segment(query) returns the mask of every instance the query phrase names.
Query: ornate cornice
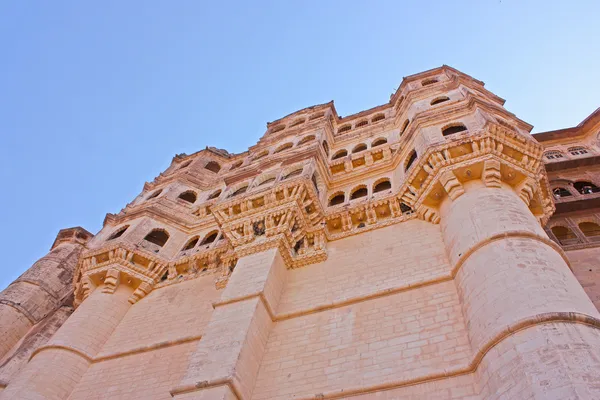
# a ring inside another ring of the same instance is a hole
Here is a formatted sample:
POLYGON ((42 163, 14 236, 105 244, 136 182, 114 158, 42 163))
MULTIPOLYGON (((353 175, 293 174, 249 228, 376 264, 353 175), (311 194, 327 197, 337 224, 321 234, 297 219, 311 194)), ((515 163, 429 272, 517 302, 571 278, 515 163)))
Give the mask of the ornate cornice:
POLYGON ((500 125, 488 122, 484 128, 476 132, 452 139, 438 146, 428 148, 426 152, 419 156, 400 192, 400 198, 414 209, 419 217, 435 223, 439 222, 439 215, 437 209, 444 197, 456 198, 463 193, 462 182, 474 179, 482 179, 487 186, 499 186, 501 181, 511 186, 525 202, 541 223, 545 224, 554 211, 554 206, 542 160, 543 149, 540 144, 500 125))
POLYGON ((143 248, 126 243, 117 243, 87 252, 81 256, 75 275, 74 283, 76 305, 84 299, 97 287, 102 285, 103 292, 112 293, 119 285, 124 283, 133 287, 134 291, 129 300, 132 305, 155 288, 194 278, 206 272, 215 273, 220 273, 215 282, 217 287, 226 281, 234 266, 237 258, 226 240, 222 240, 211 246, 188 255, 181 255, 175 260, 169 260, 161 257, 143 248))
POLYGON ((278 247, 287 266, 292 268, 326 259, 326 253, 323 228, 321 224, 324 214, 318 195, 311 179, 312 168, 308 168, 301 176, 287 180, 279 185, 233 198, 215 205, 212 211, 223 233, 230 241, 236 254, 240 257, 274 247, 278 247))

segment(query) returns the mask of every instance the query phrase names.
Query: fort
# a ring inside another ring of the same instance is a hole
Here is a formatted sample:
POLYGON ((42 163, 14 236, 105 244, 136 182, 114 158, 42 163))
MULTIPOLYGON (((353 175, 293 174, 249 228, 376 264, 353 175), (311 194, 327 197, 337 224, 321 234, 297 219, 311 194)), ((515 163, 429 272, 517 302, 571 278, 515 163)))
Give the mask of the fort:
POLYGON ((170 166, 117 214, 108 214, 96 236, 79 227, 60 230, 50 251, 0 294, 0 400, 165 399, 187 400, 342 399, 599 399, 600 391, 600 108, 576 127, 530 135, 533 127, 505 109, 504 100, 486 89, 483 82, 446 65, 405 78, 386 104, 341 118, 332 102, 306 108, 269 123, 259 142, 240 155, 210 147, 190 155, 176 154, 170 166))

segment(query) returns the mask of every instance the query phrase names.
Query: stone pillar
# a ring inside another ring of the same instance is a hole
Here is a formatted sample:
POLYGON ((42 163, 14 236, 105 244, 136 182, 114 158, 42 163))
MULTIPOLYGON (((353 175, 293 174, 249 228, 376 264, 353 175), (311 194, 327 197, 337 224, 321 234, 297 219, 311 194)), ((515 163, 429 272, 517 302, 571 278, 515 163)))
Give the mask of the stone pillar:
POLYGON ((286 277, 286 267, 278 249, 271 249, 262 252, 240 258, 218 303, 213 304, 215 309, 210 321, 195 352, 191 357, 187 372, 182 382, 170 392, 178 400, 182 399, 223 400, 227 399, 250 400, 255 381, 272 324, 272 319, 277 307, 286 277))
POLYGON ((443 235, 451 263, 457 269, 455 280, 460 297, 474 355, 473 365, 476 369, 483 398, 533 398, 537 399, 582 398, 600 398, 600 332, 598 325, 600 315, 570 270, 564 255, 558 246, 549 239, 526 203, 510 186, 498 181, 486 183, 480 180, 466 182, 457 196, 447 196, 441 205, 440 212, 443 235))
POLYGON ((60 231, 56 241, 50 253, 39 260, 16 280, 0 293, 0 361, 23 336, 36 324, 49 314, 60 307, 66 298, 73 292, 73 275, 81 252, 87 240, 93 236, 82 228, 68 228, 60 231))
POLYGON ((134 289, 124 285, 118 285, 118 279, 110 281, 110 286, 103 286, 93 291, 46 344, 35 351, 30 361, 0 394, 0 400, 17 399, 39 399, 66 400, 82 376, 86 372, 93 357, 98 353, 105 342, 119 323, 131 305, 128 301, 134 289))

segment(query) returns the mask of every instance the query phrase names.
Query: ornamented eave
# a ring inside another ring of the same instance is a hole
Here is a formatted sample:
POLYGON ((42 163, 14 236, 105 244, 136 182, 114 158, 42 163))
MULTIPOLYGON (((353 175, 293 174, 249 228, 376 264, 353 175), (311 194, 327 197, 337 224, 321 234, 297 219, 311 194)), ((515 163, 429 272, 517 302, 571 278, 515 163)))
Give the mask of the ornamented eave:
POLYGON ((78 305, 92 290, 102 282, 107 286, 107 279, 115 285, 125 282, 136 290, 129 302, 134 303, 154 289, 189 279, 207 271, 219 271, 220 275, 215 282, 217 286, 228 278, 237 260, 229 243, 225 239, 209 247, 185 256, 180 256, 175 259, 166 259, 144 249, 127 243, 117 243, 98 249, 86 252, 81 256, 74 275, 75 299, 78 305))
POLYGON ((462 182, 472 179, 482 179, 489 186, 496 186, 502 181, 512 186, 530 207, 541 223, 545 224, 554 210, 554 206, 542 162, 543 147, 533 140, 528 140, 515 132, 494 123, 488 123, 483 129, 465 137, 449 141, 439 146, 429 148, 412 168, 410 175, 400 191, 402 201, 411 206, 420 218, 435 223, 439 223, 439 216, 436 208, 446 194, 453 198, 461 194, 462 182), (478 173, 476 164, 482 169, 478 173))
POLYGON ((289 269, 326 259, 325 238, 321 223, 324 213, 315 188, 310 178, 313 171, 309 168, 303 175, 283 182, 279 185, 256 192, 251 192, 216 205, 212 210, 224 235, 229 239, 238 257, 244 256, 276 247, 280 249, 284 260, 289 269))
POLYGON ((461 194, 462 182, 472 179, 484 179, 490 182, 503 180, 514 187, 524 201, 529 205, 542 224, 545 224, 554 211, 554 207, 548 182, 542 163, 543 148, 537 142, 529 140, 516 132, 495 123, 490 122, 481 130, 457 139, 450 139, 440 145, 429 148, 411 168, 408 178, 396 193, 374 197, 351 204, 330 208, 326 217, 326 236, 329 241, 341 239, 353 235, 403 222, 417 217, 424 220, 435 223, 440 222, 437 208, 445 196, 456 197, 461 194), (459 170, 464 174, 458 177, 447 173, 454 173, 459 170), (505 177, 501 173, 502 166, 506 166, 505 177), (402 210, 402 204, 411 208, 402 210))

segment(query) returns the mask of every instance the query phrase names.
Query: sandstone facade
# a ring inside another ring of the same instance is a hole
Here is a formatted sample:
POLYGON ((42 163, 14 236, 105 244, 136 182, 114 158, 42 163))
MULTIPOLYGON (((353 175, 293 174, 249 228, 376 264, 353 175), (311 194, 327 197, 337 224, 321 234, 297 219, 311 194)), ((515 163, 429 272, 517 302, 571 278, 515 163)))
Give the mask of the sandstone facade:
POLYGON ((331 103, 309 107, 267 124, 267 131, 257 144, 240 155, 209 147, 192 155, 182 154, 118 214, 107 214, 103 229, 94 236, 81 228, 62 230, 50 252, 0 294, 0 399, 328 399, 587 399, 600 398, 600 289, 597 260, 600 253, 600 138, 600 110, 576 127, 530 136, 531 126, 503 108, 504 100, 485 89, 483 82, 445 66, 406 77, 387 104, 342 118, 331 103))

